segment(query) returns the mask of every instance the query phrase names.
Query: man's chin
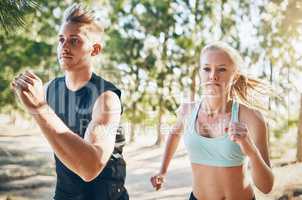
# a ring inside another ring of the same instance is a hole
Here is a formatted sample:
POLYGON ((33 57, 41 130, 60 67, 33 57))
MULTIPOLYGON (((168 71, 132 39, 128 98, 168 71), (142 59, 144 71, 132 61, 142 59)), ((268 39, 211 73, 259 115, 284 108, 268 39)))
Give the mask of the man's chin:
POLYGON ((68 70, 66 71, 71 70, 73 69, 73 65, 70 63, 60 63, 60 66, 62 70, 68 70))

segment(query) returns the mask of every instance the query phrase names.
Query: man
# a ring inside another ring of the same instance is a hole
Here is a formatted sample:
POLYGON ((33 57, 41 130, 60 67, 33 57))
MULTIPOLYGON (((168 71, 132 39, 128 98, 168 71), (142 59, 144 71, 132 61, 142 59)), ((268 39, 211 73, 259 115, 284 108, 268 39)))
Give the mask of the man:
POLYGON ((41 80, 34 73, 27 71, 14 79, 12 87, 27 110, 33 116, 55 153, 57 180, 54 200, 120 200, 129 199, 128 194, 124 186, 126 170, 124 161, 122 157, 122 149, 115 143, 122 110, 120 99, 121 93, 114 85, 93 73, 92 65, 94 58, 102 52, 102 38, 103 28, 92 12, 78 4, 74 4, 65 11, 62 25, 59 32, 57 53, 60 66, 64 70, 65 76, 57 78, 48 83, 44 91, 41 80))

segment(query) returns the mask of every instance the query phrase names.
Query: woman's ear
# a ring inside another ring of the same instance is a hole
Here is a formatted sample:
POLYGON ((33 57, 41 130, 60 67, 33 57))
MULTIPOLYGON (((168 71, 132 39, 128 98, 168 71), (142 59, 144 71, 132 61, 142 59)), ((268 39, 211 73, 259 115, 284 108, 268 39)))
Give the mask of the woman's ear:
POLYGON ((101 53, 102 49, 101 45, 97 43, 93 45, 93 49, 91 53, 91 56, 95 56, 101 53))
POLYGON ((236 82, 240 77, 240 73, 236 71, 235 71, 233 75, 232 74, 232 79, 231 84, 235 84, 236 82))

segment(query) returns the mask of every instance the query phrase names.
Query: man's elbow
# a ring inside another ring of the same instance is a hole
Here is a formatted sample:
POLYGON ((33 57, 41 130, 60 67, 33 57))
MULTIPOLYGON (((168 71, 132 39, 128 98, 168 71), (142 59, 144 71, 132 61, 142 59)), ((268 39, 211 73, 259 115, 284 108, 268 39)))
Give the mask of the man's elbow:
POLYGON ((95 164, 93 167, 91 167, 84 172, 81 176, 82 180, 86 182, 90 182, 94 180, 97 176, 98 177, 101 172, 102 172, 106 165, 107 164, 100 161, 96 163, 95 164))

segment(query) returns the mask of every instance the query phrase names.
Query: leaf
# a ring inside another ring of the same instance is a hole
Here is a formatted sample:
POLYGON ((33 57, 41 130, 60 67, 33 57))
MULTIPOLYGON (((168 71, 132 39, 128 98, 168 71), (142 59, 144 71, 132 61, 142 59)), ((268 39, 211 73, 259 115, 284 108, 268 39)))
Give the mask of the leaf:
POLYGON ((39 6, 36 0, 18 0, 20 1, 14 0, 16 1, 10 0, 3 0, 1 1, 0 2, 0 25, 6 34, 11 33, 17 28, 20 27, 24 27, 25 23, 25 15, 31 12, 33 12, 33 10, 38 9, 39 6))

